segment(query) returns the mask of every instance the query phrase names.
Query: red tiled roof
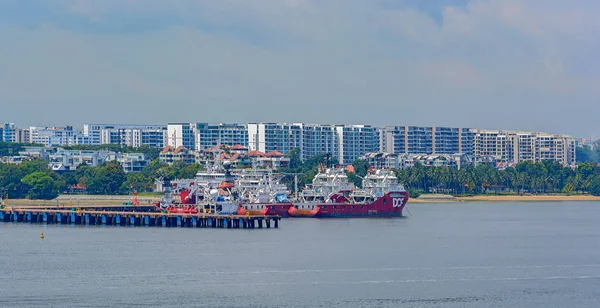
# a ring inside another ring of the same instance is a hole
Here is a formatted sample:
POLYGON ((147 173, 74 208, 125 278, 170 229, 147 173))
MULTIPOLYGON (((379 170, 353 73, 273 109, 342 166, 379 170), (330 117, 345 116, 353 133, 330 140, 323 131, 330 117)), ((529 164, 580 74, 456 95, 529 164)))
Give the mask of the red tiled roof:
POLYGON ((173 151, 174 148, 171 146, 167 146, 163 148, 160 152, 162 154, 163 154, 173 151))
POLYGON ((238 144, 233 146, 230 148, 233 150, 247 150, 247 148, 241 145, 238 144))
POLYGON ((188 149, 187 148, 183 146, 181 146, 177 147, 174 151, 174 153, 179 153, 183 151, 188 151, 188 149))
POLYGON ((272 151, 270 152, 266 154, 264 154, 268 157, 283 157, 284 155, 283 153, 276 151, 272 151))
POLYGON ((248 153, 248 156, 252 157, 256 156, 260 156, 261 157, 265 156, 265 153, 264 153, 260 151, 252 151, 248 153))

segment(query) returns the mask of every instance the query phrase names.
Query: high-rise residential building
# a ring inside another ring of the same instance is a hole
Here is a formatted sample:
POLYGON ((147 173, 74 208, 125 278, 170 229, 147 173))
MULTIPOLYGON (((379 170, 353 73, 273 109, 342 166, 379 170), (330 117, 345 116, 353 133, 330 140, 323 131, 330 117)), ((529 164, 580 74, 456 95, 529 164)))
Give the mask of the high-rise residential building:
POLYGON ((526 161, 539 162, 543 160, 551 160, 559 162, 564 165, 569 166, 575 165, 576 142, 572 137, 564 135, 511 131, 478 130, 475 136, 474 149, 474 155, 478 157, 489 156, 494 157, 497 162, 502 162, 517 163, 526 161))
POLYGON ((142 145, 146 145, 158 148, 164 147, 166 142, 167 125, 140 125, 118 124, 86 124, 83 128, 83 135, 79 137, 77 143, 82 144, 98 145, 105 144, 117 144, 127 146, 137 147, 142 145))
POLYGON ((33 126, 29 128, 29 136, 31 143, 43 145, 48 146, 58 146, 73 145, 77 144, 76 132, 74 131, 72 126, 60 127, 37 127, 33 126))
POLYGON ((340 148, 339 138, 334 125, 302 124, 302 138, 301 159, 304 160, 309 159, 314 156, 320 154, 327 153, 332 155, 332 157, 339 157, 339 146, 340 148))
POLYGON ((278 151, 288 156, 292 149, 297 148, 302 150, 302 144, 303 140, 302 136, 302 124, 272 123, 250 123, 248 126, 248 146, 251 151, 258 151, 265 152, 278 151))
POLYGON ((30 129, 17 129, 16 132, 16 142, 21 143, 31 143, 30 133, 30 129))
POLYGON ((380 150, 380 143, 379 130, 376 128, 369 125, 336 125, 335 128, 338 140, 339 148, 338 159, 340 164, 350 164, 363 155, 367 153, 376 152, 380 150))
POLYGON ((246 125, 234 124, 226 124, 210 125, 207 123, 196 123, 195 128, 195 133, 196 149, 201 150, 219 145, 225 145, 229 146, 240 145, 248 147, 248 130, 246 125))
POLYGON ((471 128, 459 128, 460 139, 459 152, 457 153, 460 153, 468 155, 473 155, 474 153, 474 146, 475 140, 476 130, 471 128))
POLYGON ((155 126, 149 125, 147 126, 126 127, 106 128, 101 130, 101 144, 118 144, 124 146, 138 147, 144 145, 162 149, 165 145, 165 141, 167 128, 166 126, 155 126))
POLYGON ((437 127, 399 126, 387 127, 381 130, 382 152, 400 154, 452 154, 461 153, 471 155, 473 154, 473 142, 475 133, 472 129, 464 128, 437 127))
POLYGON ((474 139, 474 156, 481 157, 494 157, 496 161, 501 163, 512 162, 512 147, 505 132, 496 130, 478 130, 474 139))
POLYGON ((169 123, 167 126, 167 145, 171 146, 176 148, 182 146, 190 150, 196 150, 195 133, 195 128, 194 124, 188 123, 169 123))

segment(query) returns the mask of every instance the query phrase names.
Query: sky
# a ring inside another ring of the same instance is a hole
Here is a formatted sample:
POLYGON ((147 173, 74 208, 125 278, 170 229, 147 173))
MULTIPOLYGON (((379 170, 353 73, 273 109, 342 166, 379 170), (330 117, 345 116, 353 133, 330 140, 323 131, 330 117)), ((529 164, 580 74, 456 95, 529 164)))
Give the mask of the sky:
POLYGON ((571 134, 580 137, 600 137, 600 34, 600 1, 574 0, 172 0, 0 0, 0 122, 13 122, 18 126, 81 125, 85 123, 128 123, 207 122, 211 123, 288 122, 347 124, 442 126, 521 130, 571 134))

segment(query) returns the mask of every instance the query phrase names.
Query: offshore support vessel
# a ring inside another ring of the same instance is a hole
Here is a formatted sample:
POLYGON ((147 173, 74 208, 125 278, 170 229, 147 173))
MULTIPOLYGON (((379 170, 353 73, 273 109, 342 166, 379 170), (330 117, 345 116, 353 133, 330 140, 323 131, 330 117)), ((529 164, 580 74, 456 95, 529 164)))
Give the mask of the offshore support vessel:
POLYGON ((289 215, 293 217, 379 217, 402 216, 402 212, 409 198, 408 194, 402 185, 398 184, 398 179, 391 170, 383 169, 378 170, 372 169, 363 179, 362 184, 363 188, 357 189, 349 182, 344 169, 322 169, 313 180, 313 184, 302 192, 301 197, 288 211, 289 215))

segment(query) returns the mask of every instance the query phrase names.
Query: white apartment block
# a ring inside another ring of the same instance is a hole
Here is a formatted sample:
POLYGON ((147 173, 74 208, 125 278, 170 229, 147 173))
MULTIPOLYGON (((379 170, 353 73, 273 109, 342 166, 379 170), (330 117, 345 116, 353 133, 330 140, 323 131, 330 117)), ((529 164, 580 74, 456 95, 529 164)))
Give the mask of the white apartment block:
POLYGON ((167 125, 135 125, 113 124, 86 124, 83 128, 83 133, 77 142, 80 144, 98 145, 105 144, 120 144, 118 145, 137 147, 143 145, 160 148, 164 147, 166 142, 166 135, 167 125))
POLYGON ((72 126, 60 127, 35 127, 33 126, 29 128, 29 136, 31 143, 43 145, 48 146, 62 146, 73 145, 77 144, 76 132, 74 131, 72 126))
POLYGON ((250 151, 260 151, 265 153, 273 151, 278 151, 288 156, 292 149, 297 148, 302 149, 303 136, 302 131, 302 124, 272 123, 251 123, 247 125, 248 133, 248 147, 250 151))
POLYGON ((328 153, 332 155, 332 157, 339 157, 339 151, 340 147, 339 138, 335 126, 331 125, 305 124, 302 124, 302 138, 301 159, 305 160, 319 154, 328 153))
POLYGON ((202 150, 220 145, 226 145, 228 146, 241 145, 248 148, 248 130, 246 125, 232 124, 225 124, 221 123, 217 125, 210 125, 207 123, 196 123, 195 128, 195 134, 196 150, 202 150))
POLYGON ((479 130, 476 134, 474 140, 474 156, 479 157, 493 157, 497 162, 501 163, 512 162, 512 147, 508 143, 508 137, 503 131, 493 130, 479 130))
POLYGON ((381 128, 381 152, 400 154, 450 154, 461 153, 469 155, 473 155, 473 143, 475 132, 473 129, 465 128, 435 127, 398 126, 381 128))
POLYGON ((336 125, 335 128, 337 135, 339 146, 338 159, 340 164, 350 164, 363 155, 367 153, 376 152, 380 150, 380 142, 379 131, 377 128, 367 125, 336 125))
POLYGON ((349 164, 362 155, 366 153, 379 151, 380 147, 379 132, 377 128, 366 125, 324 125, 295 123, 291 124, 283 123, 250 123, 248 127, 248 146, 250 151, 258 151, 265 152, 278 151, 288 156, 293 148, 300 149, 301 158, 305 160, 317 154, 329 153, 342 164, 349 164))
POLYGON ((475 156, 482 157, 487 156, 494 157, 497 162, 505 163, 510 162, 517 163, 525 161, 539 162, 543 160, 554 160, 566 166, 575 166, 575 160, 576 142, 572 137, 564 135, 511 131, 505 131, 479 130, 475 136, 474 149, 475 156))
POLYGON ((193 124, 189 123, 169 123, 167 126, 167 145, 176 148, 182 146, 190 150, 195 150, 196 143, 195 142, 195 128, 193 124))

